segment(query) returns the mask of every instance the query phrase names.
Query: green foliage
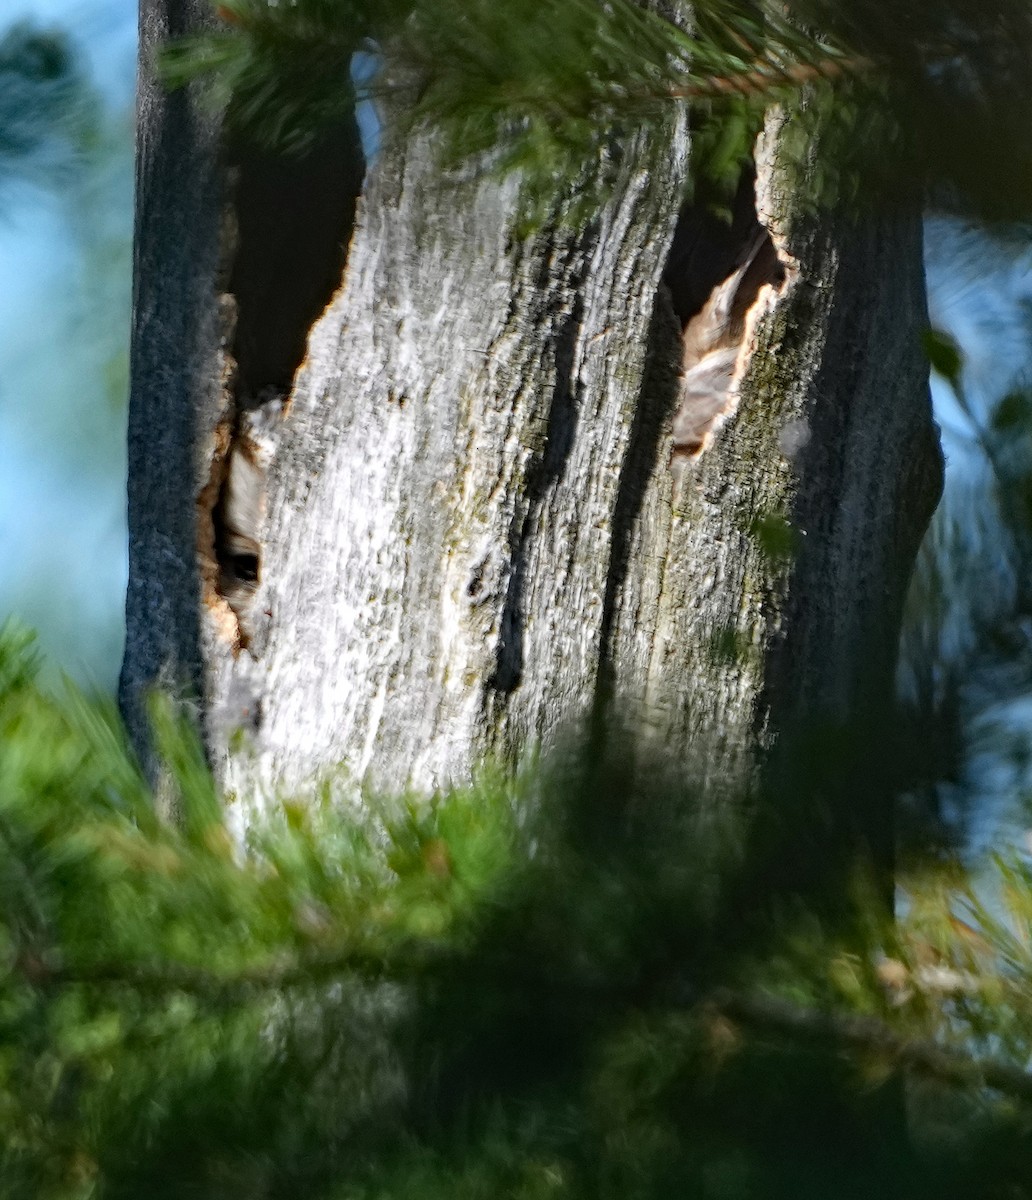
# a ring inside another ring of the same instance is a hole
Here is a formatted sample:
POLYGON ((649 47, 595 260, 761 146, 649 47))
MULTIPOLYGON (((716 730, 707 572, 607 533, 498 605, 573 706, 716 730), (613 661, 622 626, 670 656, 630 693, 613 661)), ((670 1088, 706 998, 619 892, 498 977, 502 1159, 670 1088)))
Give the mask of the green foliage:
POLYGON ((946 332, 930 327, 924 334, 924 347, 932 369, 951 383, 956 383, 960 378, 963 366, 963 356, 957 342, 946 332))
POLYGON ((533 202, 571 186, 601 194, 614 163, 628 153, 646 170, 651 156, 666 153, 670 115, 687 112, 693 130, 694 178, 730 185, 749 156, 765 108, 781 102, 793 112, 786 144, 822 202, 853 202, 889 192, 915 200, 929 183, 942 198, 997 216, 1026 210, 1032 166, 1024 135, 1032 110, 1023 70, 1032 49, 1032 15, 1023 1, 928 0, 905 7, 874 0, 844 6, 832 0, 798 0, 788 5, 760 0, 698 0, 693 5, 587 0, 296 0, 288 5, 261 0, 227 0, 216 7, 225 28, 178 41, 167 48, 162 67, 173 86, 203 75, 238 127, 274 146, 294 151, 305 146, 324 121, 344 115, 356 99, 348 67, 355 52, 377 55, 383 67, 357 90, 379 102, 390 131, 403 137, 425 124, 436 128, 446 162, 469 161, 498 170, 519 169, 533 202))
MULTIPOLYGON (((921 0, 903 5, 876 0, 845 4, 837 0, 792 0, 791 10, 797 19, 875 63, 886 82, 890 110, 904 136, 894 139, 901 154, 894 161, 887 145, 897 189, 916 179, 928 182, 937 203, 972 209, 986 219, 1027 217, 1032 171, 1032 154, 1026 134, 1032 114, 1032 98, 1024 83, 1032 42, 1032 10, 1025 0, 921 0)), ((872 148, 885 130, 872 129, 872 148)))
POLYGON ((332 783, 318 796, 285 803, 243 850, 230 844, 198 745, 167 708, 155 711, 156 740, 171 770, 182 824, 159 821, 111 710, 71 692, 60 703, 38 689, 28 639, 10 630, 0 640, 0 1173, 5 1198, 322 1197, 333 1200, 415 1197, 723 1197, 1032 1195, 1027 1166, 1030 1034, 1032 877, 1026 867, 1000 866, 1007 915, 985 906, 957 880, 939 875, 913 883, 909 927, 895 931, 870 895, 858 901, 848 925, 833 929, 796 904, 784 906, 748 951, 702 895, 694 851, 613 772, 565 755, 513 780, 486 772, 476 786, 424 801, 369 799, 361 811, 334 803, 332 783), (931 1079, 926 1039, 955 1049, 924 1107, 963 1101, 963 1119, 947 1145, 934 1141, 919 1162, 904 1139, 898 1079, 931 1079), (1008 1060, 995 1071, 971 1058, 972 1046, 1008 1060))

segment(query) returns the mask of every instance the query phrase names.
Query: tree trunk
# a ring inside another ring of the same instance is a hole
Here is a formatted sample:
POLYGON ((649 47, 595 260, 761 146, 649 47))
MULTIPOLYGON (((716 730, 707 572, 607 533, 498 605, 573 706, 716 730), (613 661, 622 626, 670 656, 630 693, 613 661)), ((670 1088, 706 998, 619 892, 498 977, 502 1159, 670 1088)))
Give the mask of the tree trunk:
POLYGON ((128 522, 130 542, 126 648, 119 687, 121 707, 134 741, 148 759, 146 696, 153 689, 191 700, 203 693, 202 592, 198 563, 197 502, 206 484, 212 458, 210 445, 223 392, 218 363, 221 328, 219 313, 221 178, 217 170, 220 124, 191 91, 168 95, 155 79, 154 54, 164 41, 197 30, 208 7, 204 0, 144 0, 140 8, 140 69, 138 77, 133 310, 130 355, 128 522))
MULTIPOLYGON (((341 239, 351 238, 342 283, 316 321, 287 265, 280 284, 255 283, 260 212, 271 195, 254 184, 270 166, 241 159, 235 174, 236 239, 226 234, 215 128, 188 96, 163 97, 148 83, 141 112, 137 303, 133 350, 129 633, 121 696, 139 736, 141 690, 156 685, 198 695, 208 750, 241 829, 274 788, 299 790, 332 771, 343 789, 426 790, 468 778, 485 759, 508 766, 575 729, 624 729, 640 768, 657 763, 693 794, 693 817, 714 818, 736 843, 749 833, 747 797, 805 794, 836 809, 841 843, 878 842, 890 823, 873 772, 892 675, 902 599, 917 544, 937 498, 939 469, 920 334, 926 324, 919 219, 914 215, 808 216, 779 157, 779 117, 770 118, 757 151, 756 214, 748 213, 748 237, 770 235, 776 269, 754 292, 736 335, 727 410, 701 438, 701 453, 674 442, 682 359, 683 292, 705 297, 743 260, 736 245, 721 272, 670 256, 677 230, 699 239, 706 222, 681 210, 690 139, 676 119, 646 135, 670 140, 665 168, 642 172, 631 145, 609 199, 588 225, 569 222, 567 201, 533 234, 520 233, 517 184, 443 173, 425 139, 384 151, 365 178, 352 228, 354 131, 334 142, 342 168, 293 193, 319 193, 336 236, 301 247, 292 273, 310 281, 341 239), (244 321, 264 346, 278 324, 286 345, 311 327, 306 354, 286 399, 285 365, 259 364, 239 324, 244 321), (233 495, 262 487, 253 529, 242 529, 233 495)), ((161 29, 156 17, 174 0, 147 0, 142 19, 146 46, 161 29)), ((306 230, 314 221, 301 206, 292 219, 306 230)))

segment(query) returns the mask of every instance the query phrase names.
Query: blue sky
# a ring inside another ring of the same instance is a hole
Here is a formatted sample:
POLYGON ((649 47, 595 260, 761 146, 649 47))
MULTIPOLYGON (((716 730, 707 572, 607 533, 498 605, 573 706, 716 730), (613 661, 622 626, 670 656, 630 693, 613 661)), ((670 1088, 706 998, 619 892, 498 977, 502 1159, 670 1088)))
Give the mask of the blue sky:
POLYGON ((129 242, 132 216, 131 111, 135 72, 136 17, 135 0, 7 0, 4 25, 25 21, 66 31, 73 39, 103 100, 102 139, 96 153, 55 196, 28 185, 7 189, 0 219, 0 399, 0 618, 11 612, 38 629, 47 656, 87 684, 110 690, 117 674, 125 574, 124 370, 129 318, 129 242))

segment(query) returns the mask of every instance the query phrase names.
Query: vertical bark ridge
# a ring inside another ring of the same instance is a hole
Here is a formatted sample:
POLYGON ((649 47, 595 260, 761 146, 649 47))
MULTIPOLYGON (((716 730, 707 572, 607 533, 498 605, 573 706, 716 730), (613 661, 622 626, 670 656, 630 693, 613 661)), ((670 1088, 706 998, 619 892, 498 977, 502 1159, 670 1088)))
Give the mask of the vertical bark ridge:
POLYGON ((796 203, 777 156, 777 118, 760 146, 756 214, 777 248, 787 276, 755 313, 735 368, 737 404, 713 434, 708 450, 675 474, 654 473, 632 531, 629 561, 617 600, 610 642, 617 701, 635 728, 646 731, 654 745, 678 747, 673 768, 697 842, 724 856, 760 855, 783 882, 833 868, 834 857, 868 847, 883 867, 890 857, 891 815, 877 767, 880 722, 891 695, 891 669, 904 587, 918 538, 934 507, 938 464, 920 336, 925 321, 918 214, 807 217, 796 203))
POLYGON ((220 177, 217 168, 221 120, 203 104, 194 86, 169 95, 156 77, 153 61, 159 46, 170 38, 195 32, 212 18, 205 0, 143 0, 140 7, 141 68, 139 76, 133 314, 130 365, 128 518, 130 539, 126 650, 119 683, 119 699, 131 736, 153 774, 146 700, 152 690, 192 701, 201 693, 208 655, 203 645, 200 584, 196 567, 197 527, 196 499, 208 482, 213 432, 220 393, 218 358, 222 320, 213 301, 219 266, 220 177))
MULTIPOLYGON (((574 372, 576 345, 583 317, 579 293, 584 280, 578 277, 584 266, 571 248, 568 258, 572 271, 569 282, 573 303, 554 330, 555 380, 547 412, 543 443, 527 471, 524 496, 519 513, 514 513, 508 548, 509 559, 512 564, 505 601, 500 617, 496 669, 488 685, 502 694, 512 693, 520 683, 523 672, 523 625, 525 613, 525 592, 531 545, 540 521, 540 510, 550 492, 561 480, 576 437, 581 400, 574 372)), ((543 295, 550 284, 544 270, 554 254, 541 257, 535 265, 538 272, 537 285, 543 295)))
POLYGON ((259 638, 263 723, 252 744, 259 775, 298 781, 300 767, 344 765, 347 774, 383 787, 428 786, 466 775, 488 753, 509 760, 590 707, 596 687, 613 503, 646 355, 644 338, 680 185, 674 170, 666 180, 633 175, 596 228, 577 236, 560 225, 518 242, 515 183, 443 182, 427 147, 378 162, 360 210, 344 288, 313 334, 308 360, 297 381, 273 471, 266 576, 255 608, 272 614, 259 638), (522 676, 499 676, 499 663, 512 664, 518 635, 522 676), (311 738, 301 751, 291 730, 304 729, 311 738))

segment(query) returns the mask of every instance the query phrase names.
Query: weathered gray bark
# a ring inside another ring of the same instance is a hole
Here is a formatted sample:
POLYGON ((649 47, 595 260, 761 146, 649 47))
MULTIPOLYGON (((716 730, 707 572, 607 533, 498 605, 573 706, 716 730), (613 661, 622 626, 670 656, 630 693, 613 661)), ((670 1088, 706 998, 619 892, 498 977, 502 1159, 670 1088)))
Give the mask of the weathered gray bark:
MULTIPOLYGON (((214 765, 243 823, 272 786, 298 789, 331 770, 348 786, 428 789, 467 777, 487 757, 513 764, 525 751, 607 711, 631 731, 644 760, 661 748, 731 827, 741 810, 730 803, 771 781, 794 787, 799 757, 815 729, 850 732, 855 752, 875 754, 873 714, 889 696, 902 596, 914 552, 937 495, 938 465, 919 333, 926 319, 917 218, 810 219, 796 213, 772 121, 759 156, 759 211, 787 271, 784 285, 761 292, 738 364, 740 402, 699 459, 672 463, 670 426, 677 399, 680 328, 661 280, 688 165, 686 137, 671 124, 666 169, 628 170, 597 220, 579 231, 555 223, 525 239, 516 233, 516 184, 443 178, 428 145, 418 141, 378 159, 365 182, 341 288, 311 332, 306 358, 272 439, 258 588, 240 645, 236 617, 211 580, 198 585, 188 528, 207 481, 220 409, 213 215, 203 250, 166 246, 174 261, 193 255, 189 291, 147 253, 148 203, 168 203, 167 182, 141 174, 141 289, 187 320, 205 352, 175 359, 174 426, 162 415, 158 363, 169 361, 168 331, 137 324, 134 392, 133 577, 124 697, 172 673, 199 685, 206 733, 214 765), (172 497, 147 432, 172 441, 186 477, 172 497), (168 506, 176 505, 174 562, 158 559, 168 506)), ((852 823, 869 840, 887 826, 886 813, 872 809, 852 823)), ((214 159, 204 152, 191 169, 210 173, 214 159)))
POLYGON ((120 701, 133 738, 142 749, 148 745, 144 695, 154 687, 184 698, 196 698, 203 690, 201 578, 197 566, 197 499, 208 481, 212 460, 211 445, 222 394, 218 357, 222 333, 219 310, 221 179, 217 166, 221 123, 188 92, 168 95, 154 77, 155 49, 169 39, 198 29, 210 9, 205 0, 142 0, 140 11, 134 280, 129 427, 129 489, 130 566, 127 605, 127 645, 120 684, 120 701))

